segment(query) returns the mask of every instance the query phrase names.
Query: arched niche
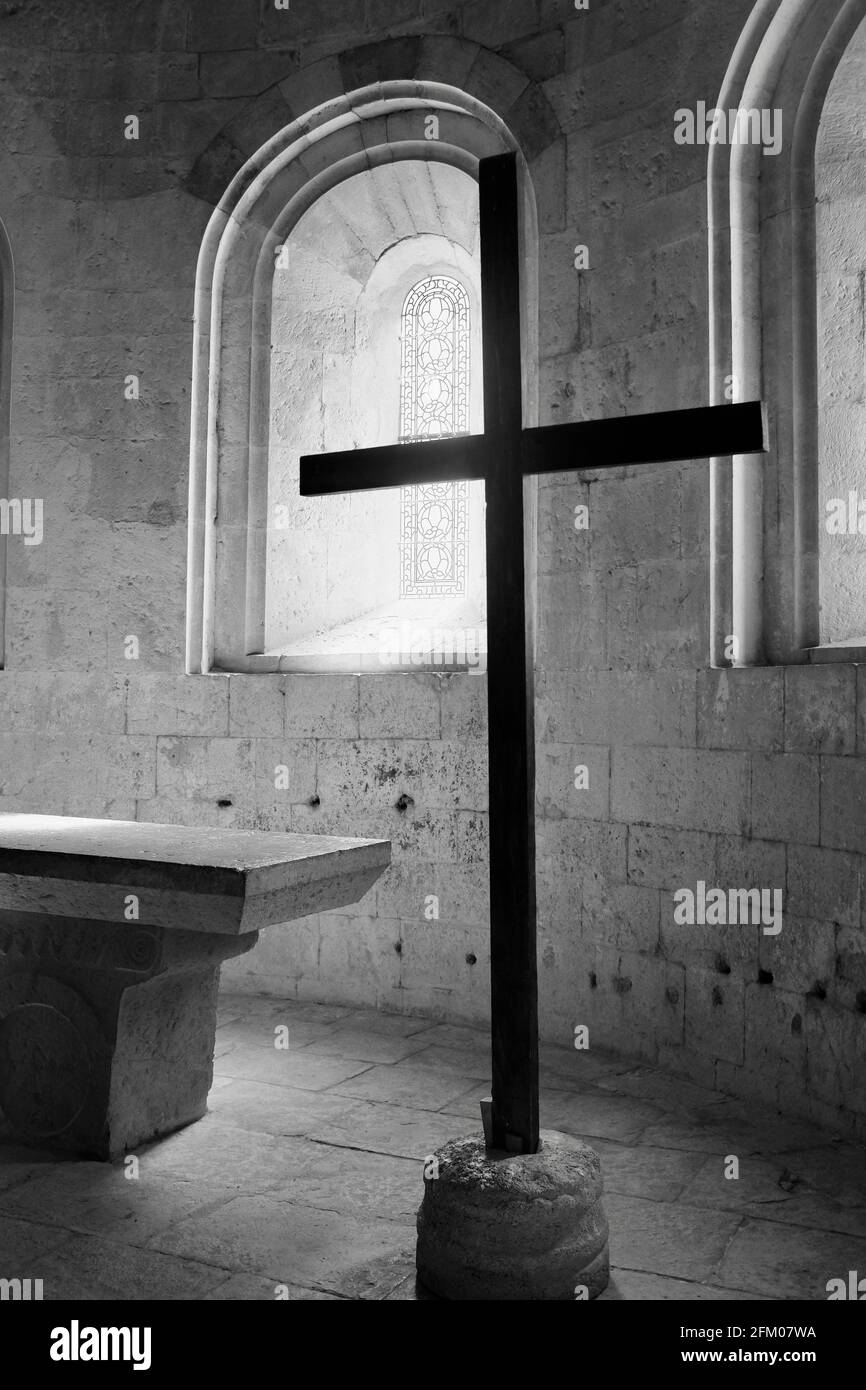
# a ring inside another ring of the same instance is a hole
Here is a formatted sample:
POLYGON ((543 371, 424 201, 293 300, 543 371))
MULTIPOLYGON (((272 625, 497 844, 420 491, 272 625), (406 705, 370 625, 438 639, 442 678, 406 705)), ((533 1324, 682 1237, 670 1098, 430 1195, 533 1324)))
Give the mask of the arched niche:
MULTIPOLYGON (((0 220, 0 496, 8 498, 10 474, 10 438, 12 355, 14 319, 14 272, 11 246, 5 225, 0 220)), ((0 535, 0 670, 5 666, 5 643, 7 576, 7 542, 5 536, 0 535)))
POLYGON ((820 623, 819 636, 822 649, 832 644, 866 646, 866 489, 862 483, 866 452, 866 348, 864 292, 866 281, 866 19, 861 23, 833 77, 821 117, 816 154, 816 264, 818 328, 819 565, 820 623))
MULTIPOLYGON (((268 500, 267 457, 269 448, 272 292, 277 253, 303 215, 325 193, 362 172, 400 161, 440 161, 476 179, 480 158, 519 148, 505 124, 488 106, 454 88, 432 82, 382 82, 330 102, 278 133, 238 173, 208 225, 197 269, 192 405, 188 579, 187 667, 190 671, 262 669, 263 584, 268 500), (438 119, 438 139, 425 138, 430 115, 438 119)), ((537 233, 534 198, 525 160, 521 159, 525 257, 522 319, 526 362, 536 361, 537 279, 537 233)), ((536 410, 530 371, 524 409, 529 424, 536 410)))
POLYGON ((783 137, 780 154, 767 156, 756 143, 709 146, 708 207, 710 275, 710 393, 713 404, 763 397, 770 406, 771 448, 769 455, 711 461, 711 661, 715 665, 805 661, 819 640, 818 554, 819 476, 815 202, 815 152, 820 118, 832 78, 863 16, 863 0, 757 0, 732 57, 716 105, 723 110, 768 108, 782 113, 783 137))

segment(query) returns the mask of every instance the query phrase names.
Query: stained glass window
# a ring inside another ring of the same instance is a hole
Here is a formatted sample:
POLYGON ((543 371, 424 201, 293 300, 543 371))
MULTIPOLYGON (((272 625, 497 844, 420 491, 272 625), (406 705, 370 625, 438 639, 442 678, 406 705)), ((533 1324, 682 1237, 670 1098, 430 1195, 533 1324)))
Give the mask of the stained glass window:
MULTIPOLYGON (((400 438, 403 443, 469 433, 469 369, 470 347, 469 300, 465 287, 450 276, 432 276, 418 283, 407 296, 402 315, 401 408, 400 438)), ((430 597, 465 594, 468 485, 465 481, 404 487, 401 491, 401 597, 430 597)))

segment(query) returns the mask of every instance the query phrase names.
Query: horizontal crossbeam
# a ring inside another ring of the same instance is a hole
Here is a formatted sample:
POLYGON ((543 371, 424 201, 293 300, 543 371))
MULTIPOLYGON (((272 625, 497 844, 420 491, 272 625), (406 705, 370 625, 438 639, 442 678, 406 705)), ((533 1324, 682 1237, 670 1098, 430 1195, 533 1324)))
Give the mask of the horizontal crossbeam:
POLYGON ((604 469, 641 464, 695 460, 767 452, 767 414, 761 401, 738 404, 634 415, 530 429, 523 432, 523 465, 525 474, 540 474, 574 470, 578 468, 604 469))
MULTIPOLYGON (((766 410, 760 401, 679 411, 658 412, 542 427, 521 431, 521 465, 525 475, 574 471, 581 468, 602 469, 668 461, 672 462, 768 452, 766 410)), ((491 450, 498 453, 495 433, 409 443, 301 457, 300 492, 306 497, 448 481, 485 479, 491 450)))
POLYGON ((300 493, 305 497, 428 483, 482 479, 486 474, 487 440, 483 434, 400 444, 301 457, 300 462, 300 493))

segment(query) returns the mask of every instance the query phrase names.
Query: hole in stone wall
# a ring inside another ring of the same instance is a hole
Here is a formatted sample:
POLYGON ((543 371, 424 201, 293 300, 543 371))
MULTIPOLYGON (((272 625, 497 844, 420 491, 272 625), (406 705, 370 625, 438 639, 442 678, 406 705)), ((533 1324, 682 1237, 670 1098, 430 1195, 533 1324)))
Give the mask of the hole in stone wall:
POLYGON ((758 974, 758 983, 768 985, 772 984, 774 980, 774 976, 772 972, 767 970, 759 969, 758 974))
POLYGON ((718 986, 714 986, 712 993, 712 1002, 714 1006, 721 1007, 724 1001, 724 997, 722 991, 718 986))
POLYGON ((598 987, 598 983, 597 976, 594 972, 590 972, 589 978, 590 982, 590 986, 593 990, 598 987))
POLYGON ((217 802, 218 807, 222 808, 226 808, 231 807, 233 803, 231 799, 223 798, 225 799, 219 799, 217 802))
POLYGON ((466 955, 466 963, 471 966, 474 966, 477 962, 477 958, 474 953, 470 953, 466 955))
POLYGON ((401 942, 394 943, 394 949, 397 954, 401 956, 403 947, 401 942))
POLYGON ((726 976, 731 974, 731 967, 725 959, 721 956, 718 956, 716 962, 716 969, 718 973, 726 976))
POLYGON ((860 991, 856 997, 856 1011, 860 1013, 866 1014, 866 991, 860 991))
POLYGON ((827 990, 823 981, 816 981, 811 990, 807 992, 807 997, 816 999, 822 1001, 826 999, 827 995, 827 990))
POLYGON ((309 807, 315 808, 321 805, 321 799, 316 793, 309 798, 308 803, 309 807))
POLYGON ((791 1022, 791 1034, 798 1035, 802 1033, 802 1018, 800 1014, 793 1015, 791 1022))

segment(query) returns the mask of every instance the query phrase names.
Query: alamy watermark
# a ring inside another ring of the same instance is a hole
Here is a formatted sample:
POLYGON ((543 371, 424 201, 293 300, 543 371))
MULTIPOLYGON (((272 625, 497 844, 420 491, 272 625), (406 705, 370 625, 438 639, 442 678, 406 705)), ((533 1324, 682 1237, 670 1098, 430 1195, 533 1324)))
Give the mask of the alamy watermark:
POLYGON ((778 108, 738 108, 727 111, 720 108, 708 107, 706 101, 698 101, 694 111, 687 108, 679 108, 674 115, 675 124, 674 139, 678 145, 748 145, 763 146, 763 155, 777 155, 781 152, 783 135, 783 111, 778 108))
POLYGON ((69 1327, 57 1326, 51 1332, 50 1358, 55 1361, 118 1361, 131 1362, 134 1371, 147 1370, 151 1367, 152 1332, 149 1327, 111 1327, 81 1326, 78 1320, 73 1319, 69 1327))
POLYGON ((379 635, 378 652, 380 664, 384 666, 406 666, 479 667, 483 656, 482 631, 473 627, 448 628, 419 625, 404 620, 398 624, 383 628, 379 635))
POLYGON ((678 925, 761 925, 766 936, 777 936, 782 930, 782 905, 783 895, 781 889, 707 888, 705 881, 698 881, 695 891, 689 888, 678 889, 674 894, 674 922, 678 925))
POLYGON ((20 498, 0 498, 0 536, 15 535, 23 536, 25 545, 40 545, 43 538, 43 499, 20 498))
POLYGON ((42 1301, 44 1296, 42 1279, 0 1278, 0 1301, 42 1301))
POLYGON ((831 535, 859 535, 866 534, 866 499, 855 490, 850 490, 846 499, 836 498, 829 499, 826 504, 826 518, 825 525, 827 533, 831 535))
POLYGON ((825 1286, 829 1301, 866 1301, 866 1278, 859 1277, 858 1272, 851 1270, 848 1274, 847 1279, 839 1277, 830 1279, 825 1286))

